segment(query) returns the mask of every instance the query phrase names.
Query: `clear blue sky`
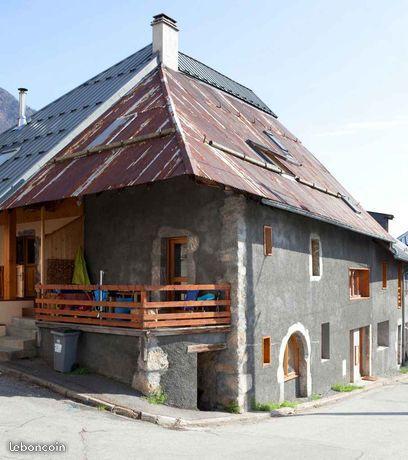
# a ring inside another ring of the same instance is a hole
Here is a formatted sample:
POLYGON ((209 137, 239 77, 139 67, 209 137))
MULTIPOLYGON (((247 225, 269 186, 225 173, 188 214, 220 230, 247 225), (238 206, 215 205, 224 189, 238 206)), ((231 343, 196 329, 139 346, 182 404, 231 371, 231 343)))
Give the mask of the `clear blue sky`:
POLYGON ((408 177, 408 147, 405 134, 408 130, 408 2, 403 0, 382 1, 374 0, 243 1, 211 1, 73 0, 67 1, 35 0, 0 0, 0 85, 16 95, 16 88, 23 85, 29 88, 29 104, 37 109, 114 63, 134 52, 151 41, 150 21, 153 14, 164 12, 178 20, 180 28, 180 49, 253 89, 279 116, 280 120, 314 153, 366 208, 396 214, 390 231, 396 236, 408 229, 407 181, 408 177))

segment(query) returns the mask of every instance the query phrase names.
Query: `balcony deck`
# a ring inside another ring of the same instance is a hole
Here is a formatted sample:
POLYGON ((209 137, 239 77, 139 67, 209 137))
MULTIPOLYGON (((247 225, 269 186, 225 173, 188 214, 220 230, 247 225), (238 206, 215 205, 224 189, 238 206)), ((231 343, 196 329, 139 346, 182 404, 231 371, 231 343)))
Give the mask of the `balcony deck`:
POLYGON ((98 326, 102 327, 127 328, 138 330, 156 330, 166 328, 186 328, 220 326, 229 326, 231 321, 230 304, 230 284, 162 285, 158 286, 140 285, 61 285, 39 284, 37 290, 35 317, 36 321, 98 326))

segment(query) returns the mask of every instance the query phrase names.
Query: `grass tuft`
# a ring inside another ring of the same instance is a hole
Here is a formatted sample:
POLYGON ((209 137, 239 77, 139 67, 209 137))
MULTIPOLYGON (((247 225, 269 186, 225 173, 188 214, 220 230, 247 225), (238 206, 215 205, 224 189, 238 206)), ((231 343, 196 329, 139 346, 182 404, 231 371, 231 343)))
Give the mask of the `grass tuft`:
POLYGON ((159 390, 151 394, 146 397, 147 401, 151 404, 165 404, 165 403, 167 400, 167 395, 161 390, 159 390))
POLYGON ((408 367, 402 366, 401 366, 399 370, 399 372, 403 374, 407 374, 408 372, 408 367))
POLYGON ((286 407, 294 408, 295 407, 299 404, 298 402, 290 401, 284 401, 281 403, 275 403, 271 402, 265 403, 259 403, 255 401, 254 400, 252 407, 254 411, 258 411, 271 412, 271 411, 286 407))
POLYGON ((240 412, 240 408, 236 401, 231 401, 225 408, 227 412, 235 414, 239 414, 240 412))
POLYGON ((321 396, 323 395, 315 393, 311 395, 311 400, 314 401, 319 400, 323 397, 321 396))
POLYGON ((74 375, 86 375, 90 373, 89 369, 88 369, 85 367, 77 367, 72 371, 67 374, 74 375))
POLYGON ((108 406, 107 406, 103 404, 99 404, 96 406, 97 410, 101 411, 105 411, 108 410, 108 406))
POLYGON ((331 386, 331 388, 332 390, 338 392, 350 392, 356 390, 361 389, 364 387, 352 384, 335 384, 331 386))

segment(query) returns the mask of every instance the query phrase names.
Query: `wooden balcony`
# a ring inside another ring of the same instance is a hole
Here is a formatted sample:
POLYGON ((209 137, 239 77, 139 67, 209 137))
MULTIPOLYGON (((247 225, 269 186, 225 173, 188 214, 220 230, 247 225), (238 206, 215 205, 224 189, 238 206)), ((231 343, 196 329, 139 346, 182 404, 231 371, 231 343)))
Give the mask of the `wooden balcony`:
POLYGON ((35 315, 37 321, 112 327, 130 328, 142 330, 153 330, 163 328, 186 328, 230 325, 230 284, 167 285, 159 286, 137 285, 51 285, 41 284, 36 286, 37 292, 35 315))

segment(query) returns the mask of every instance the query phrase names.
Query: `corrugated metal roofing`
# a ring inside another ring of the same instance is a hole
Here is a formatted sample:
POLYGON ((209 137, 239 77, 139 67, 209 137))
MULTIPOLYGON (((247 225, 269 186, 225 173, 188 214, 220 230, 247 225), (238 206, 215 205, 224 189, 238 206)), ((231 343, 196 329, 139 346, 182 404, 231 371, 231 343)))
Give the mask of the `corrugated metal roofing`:
POLYGON ((199 178, 225 185, 260 197, 269 204, 388 241, 394 240, 348 193, 312 154, 285 128, 273 116, 219 90, 179 72, 162 69, 145 78, 133 91, 124 97, 58 155, 58 159, 86 150, 101 133, 109 129, 118 117, 132 115, 129 125, 117 125, 105 143, 129 140, 142 134, 158 133, 162 129, 173 128, 173 133, 140 143, 109 149, 80 158, 50 163, 44 168, 6 203, 6 207, 14 207, 131 186, 191 173, 199 178), (253 163, 261 159, 248 144, 248 140, 264 146, 272 152, 276 152, 277 145, 264 131, 271 131, 282 146, 286 148, 295 162, 279 158, 293 177, 270 170, 253 163), (246 159, 242 159, 209 145, 209 140, 222 144, 226 149, 246 155, 246 159))
MULTIPOLYGON (((11 148, 19 148, 18 153, 9 160, 0 165, 0 202, 4 201, 10 193, 21 185, 19 179, 37 163, 41 160, 43 156, 67 136, 73 129, 94 112, 97 107, 107 100, 129 81, 138 70, 152 58, 152 45, 150 44, 84 83, 43 108, 34 114, 28 124, 20 129, 9 129, 0 135, 0 153, 11 148), (17 185, 11 189, 12 184, 17 185)), ((181 71, 203 81, 253 105, 268 113, 274 114, 252 91, 196 60, 179 52, 179 67, 181 71)))
POLYGON ((44 155, 62 140, 71 131, 90 115, 96 107, 108 99, 126 83, 132 78, 135 73, 139 69, 151 59, 152 55, 151 44, 136 53, 97 75, 43 108, 33 115, 30 122, 20 129, 9 129, 0 135, 0 153, 12 147, 20 147, 18 154, 0 166, 0 196, 6 193, 10 187, 44 155))
POLYGON ((215 70, 198 61, 193 58, 182 53, 179 53, 179 70, 191 76, 232 95, 276 117, 273 111, 250 89, 238 83, 215 70))

